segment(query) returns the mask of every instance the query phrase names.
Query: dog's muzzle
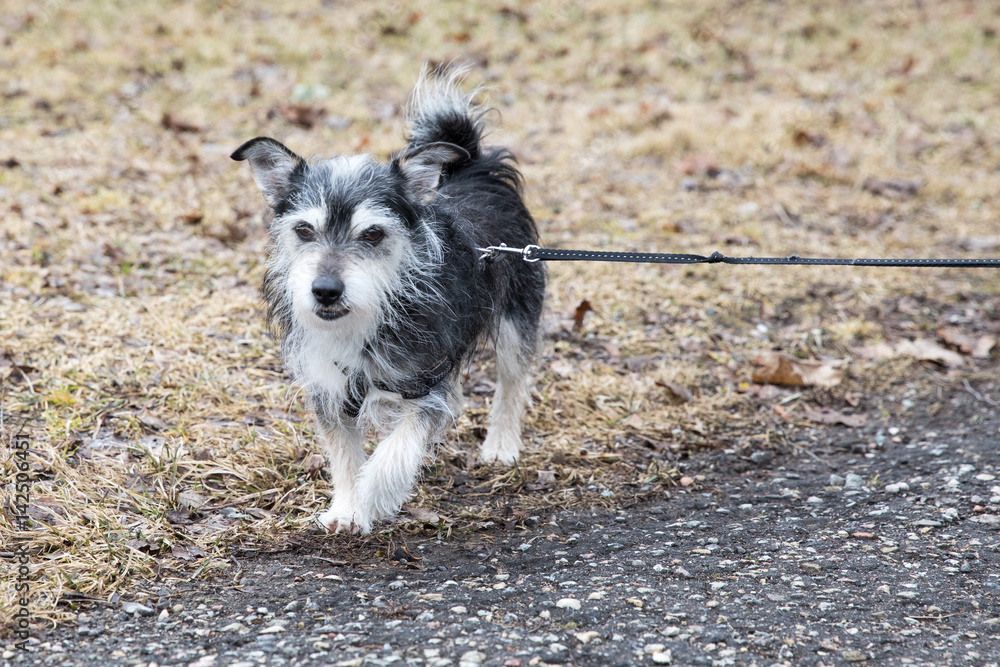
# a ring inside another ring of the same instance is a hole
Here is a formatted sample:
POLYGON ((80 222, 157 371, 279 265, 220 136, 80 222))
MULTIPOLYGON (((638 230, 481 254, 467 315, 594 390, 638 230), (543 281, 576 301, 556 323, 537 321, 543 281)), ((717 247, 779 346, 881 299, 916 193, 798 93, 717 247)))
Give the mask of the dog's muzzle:
POLYGON ((316 315, 327 322, 340 318, 348 313, 349 309, 340 303, 345 287, 343 281, 338 278, 329 276, 323 276, 314 280, 311 287, 311 291, 317 304, 315 311, 316 315))

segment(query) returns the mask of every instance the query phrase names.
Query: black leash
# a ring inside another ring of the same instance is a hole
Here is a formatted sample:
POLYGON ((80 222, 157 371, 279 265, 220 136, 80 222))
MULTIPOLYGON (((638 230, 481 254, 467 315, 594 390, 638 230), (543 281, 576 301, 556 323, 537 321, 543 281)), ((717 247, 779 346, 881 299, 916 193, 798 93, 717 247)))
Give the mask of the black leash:
POLYGON ((874 259, 806 258, 795 255, 784 257, 728 257, 716 251, 710 255, 657 253, 589 251, 585 250, 563 250, 544 248, 534 245, 528 245, 523 248, 513 248, 501 245, 477 249, 482 252, 481 259, 492 260, 503 254, 518 254, 526 262, 547 261, 587 261, 684 264, 714 263, 772 265, 834 265, 888 267, 958 267, 967 268, 1000 267, 1000 258, 974 259, 874 259))

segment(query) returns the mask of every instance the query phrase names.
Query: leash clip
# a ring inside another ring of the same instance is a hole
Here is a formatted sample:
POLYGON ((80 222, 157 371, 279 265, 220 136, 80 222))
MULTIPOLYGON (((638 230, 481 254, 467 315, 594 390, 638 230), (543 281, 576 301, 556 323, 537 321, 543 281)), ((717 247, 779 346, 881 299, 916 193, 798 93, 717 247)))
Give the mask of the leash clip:
POLYGON ((482 253, 479 260, 491 261, 495 260, 502 253, 520 255, 523 260, 527 262, 536 262, 540 260, 536 255, 540 247, 533 244, 528 245, 523 248, 516 248, 508 247, 505 243, 501 243, 497 246, 480 247, 476 249, 482 253))

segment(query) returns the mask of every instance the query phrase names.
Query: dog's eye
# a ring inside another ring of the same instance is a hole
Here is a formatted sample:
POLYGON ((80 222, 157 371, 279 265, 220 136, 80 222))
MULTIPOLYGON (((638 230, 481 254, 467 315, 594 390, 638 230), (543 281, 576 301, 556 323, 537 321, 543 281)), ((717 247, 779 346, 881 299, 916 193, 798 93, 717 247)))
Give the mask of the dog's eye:
POLYGON ((363 233, 361 238, 367 243, 373 246, 377 245, 385 236, 384 232, 379 227, 371 227, 363 233))
POLYGON ((313 227, 305 223, 299 223, 294 229, 295 232, 302 241, 310 241, 314 239, 315 235, 315 231, 313 227))

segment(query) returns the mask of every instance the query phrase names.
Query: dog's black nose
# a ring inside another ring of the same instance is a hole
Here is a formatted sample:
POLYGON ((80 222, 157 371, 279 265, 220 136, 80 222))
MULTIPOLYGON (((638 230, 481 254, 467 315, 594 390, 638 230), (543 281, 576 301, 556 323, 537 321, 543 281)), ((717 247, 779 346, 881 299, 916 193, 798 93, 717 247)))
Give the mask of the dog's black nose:
POLYGON ((317 302, 322 306, 330 306, 336 303, 343 294, 345 287, 344 283, 338 278, 324 276, 316 279, 312 284, 312 292, 317 302))

